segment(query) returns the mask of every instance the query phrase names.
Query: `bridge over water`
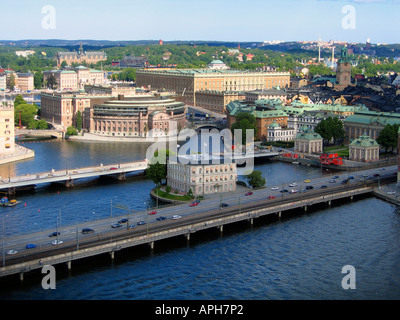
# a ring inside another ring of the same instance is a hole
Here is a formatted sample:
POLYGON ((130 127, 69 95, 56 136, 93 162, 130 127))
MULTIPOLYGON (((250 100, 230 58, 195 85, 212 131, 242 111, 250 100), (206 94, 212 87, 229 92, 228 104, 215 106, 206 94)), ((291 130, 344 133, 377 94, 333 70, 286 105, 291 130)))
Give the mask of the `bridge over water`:
MULTIPOLYGON (((33 270, 41 269, 44 265, 55 265, 65 263, 70 270, 72 261, 107 253, 114 259, 115 253, 126 248, 147 244, 153 249, 156 241, 179 236, 183 236, 188 240, 193 235, 206 229, 215 228, 222 232, 225 225, 241 222, 247 222, 252 225, 255 220, 264 216, 270 216, 280 218, 289 211, 298 210, 309 212, 312 207, 317 205, 328 206, 334 205, 336 201, 351 201, 356 197, 373 194, 374 190, 379 189, 381 184, 395 182, 396 178, 391 171, 381 176, 380 180, 373 179, 361 181, 356 181, 343 185, 339 185, 326 188, 317 188, 300 193, 288 194, 271 198, 266 196, 269 191, 267 189, 255 190, 253 195, 241 198, 236 195, 232 195, 232 201, 228 207, 224 208, 220 207, 218 199, 203 200, 197 207, 191 208, 186 204, 160 209, 158 213, 166 216, 166 220, 150 222, 144 226, 140 225, 132 228, 128 227, 132 222, 133 217, 128 217, 127 226, 116 230, 109 227, 113 219, 109 218, 93 223, 94 233, 87 235, 80 235, 79 229, 88 225, 65 227, 62 231, 64 243, 59 246, 44 245, 39 248, 28 249, 21 253, 5 258, 4 251, 9 246, 22 246, 33 239, 38 239, 38 234, 19 236, 14 239, 7 239, 3 253, 3 263, 0 269, 0 277, 19 274, 22 281, 24 273, 33 270), (181 215, 179 219, 171 218, 177 214, 181 215)), ((135 219, 147 220, 149 216, 149 212, 145 212, 140 216, 136 216, 135 219)))
POLYGON ((111 175, 115 176, 120 180, 125 179, 125 175, 129 173, 146 170, 148 163, 147 159, 142 161, 139 161, 127 163, 123 163, 108 165, 102 165, 76 169, 67 169, 40 173, 4 179, 0 182, 0 189, 8 190, 9 193, 13 193, 16 189, 21 188, 33 187, 39 184, 54 183, 63 183, 68 187, 72 187, 75 179, 90 178, 100 176, 106 176, 111 175))

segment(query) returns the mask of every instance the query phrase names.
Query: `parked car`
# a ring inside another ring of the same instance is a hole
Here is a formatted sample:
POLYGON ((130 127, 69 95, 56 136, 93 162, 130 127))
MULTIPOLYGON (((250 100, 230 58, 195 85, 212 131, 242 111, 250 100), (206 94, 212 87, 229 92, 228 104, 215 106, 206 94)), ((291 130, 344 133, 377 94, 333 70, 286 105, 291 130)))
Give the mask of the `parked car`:
POLYGON ((94 233, 94 230, 89 228, 85 228, 83 229, 82 229, 81 233, 84 234, 94 233))

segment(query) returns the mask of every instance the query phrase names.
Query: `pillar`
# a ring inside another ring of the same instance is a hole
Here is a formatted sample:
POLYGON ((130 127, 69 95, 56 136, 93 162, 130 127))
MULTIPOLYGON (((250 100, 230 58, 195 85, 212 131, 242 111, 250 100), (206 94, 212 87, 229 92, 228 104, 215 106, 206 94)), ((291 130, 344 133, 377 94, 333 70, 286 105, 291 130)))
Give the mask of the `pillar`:
POLYGON ((22 282, 24 278, 24 274, 22 271, 20 274, 20 281, 22 282))
POLYGON ((111 251, 110 254, 112 260, 114 260, 114 251, 111 251))
POLYGON ((68 187, 73 187, 74 186, 74 182, 73 179, 70 179, 66 181, 65 186, 68 187))
POLYGON ((71 267, 72 261, 68 261, 67 264, 68 271, 69 270, 71 270, 71 267))
POLYGON ((250 219, 250 224, 253 225, 253 218, 250 219))
POLYGON ((154 241, 153 241, 149 243, 151 250, 155 249, 154 248, 154 241))
POLYGON ((187 241, 191 240, 190 239, 190 233, 187 233, 186 236, 187 241))
POLYGON ((219 226, 220 233, 221 232, 223 232, 223 225, 219 226))
POLYGON ((331 200, 329 200, 328 203, 329 206, 331 206, 331 200))
POLYGON ((307 206, 304 206, 304 211, 307 212, 307 206))
POLYGON ((117 177, 118 180, 121 181, 125 181, 126 179, 125 173, 119 173, 117 177))

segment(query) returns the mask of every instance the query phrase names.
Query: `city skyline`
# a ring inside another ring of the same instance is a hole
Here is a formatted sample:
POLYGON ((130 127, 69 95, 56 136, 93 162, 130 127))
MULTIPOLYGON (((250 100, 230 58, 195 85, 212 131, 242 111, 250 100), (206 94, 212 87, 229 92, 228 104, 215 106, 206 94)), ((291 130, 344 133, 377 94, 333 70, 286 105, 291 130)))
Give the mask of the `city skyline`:
POLYGON ((392 31, 400 29, 400 22, 397 18, 400 11, 400 0, 288 0, 274 1, 250 0, 246 1, 232 0, 204 0, 200 2, 177 0, 150 0, 145 3, 140 1, 115 0, 111 6, 105 0, 95 0, 60 2, 19 0, 2 4, 3 18, 0 22, 4 40, 53 39, 75 40, 82 39, 121 41, 136 40, 193 41, 233 41, 242 42, 279 40, 284 41, 316 41, 320 37, 322 41, 366 42, 367 37, 373 43, 400 43, 399 35, 392 31))

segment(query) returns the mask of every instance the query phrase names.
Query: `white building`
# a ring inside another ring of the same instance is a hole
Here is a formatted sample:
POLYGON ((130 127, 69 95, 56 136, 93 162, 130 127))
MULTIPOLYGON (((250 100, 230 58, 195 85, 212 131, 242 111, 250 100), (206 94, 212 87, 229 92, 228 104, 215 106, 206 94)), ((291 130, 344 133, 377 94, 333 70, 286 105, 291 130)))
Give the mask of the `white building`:
POLYGON ((192 191, 193 195, 199 195, 224 192, 231 192, 236 190, 237 170, 236 163, 230 162, 218 157, 218 158, 207 155, 196 154, 179 157, 177 162, 174 163, 170 162, 167 165, 167 185, 176 190, 187 192, 192 191))
POLYGON ((213 60, 212 62, 208 64, 208 68, 213 69, 229 69, 229 68, 225 63, 220 60, 213 60))
POLYGON ((296 130, 292 128, 282 128, 279 124, 274 121, 268 126, 267 133, 267 141, 271 142, 282 141, 293 141, 295 137, 296 133, 296 130))
POLYGON ((3 75, 0 74, 0 91, 5 91, 6 89, 6 80, 7 78, 5 74, 3 75))

